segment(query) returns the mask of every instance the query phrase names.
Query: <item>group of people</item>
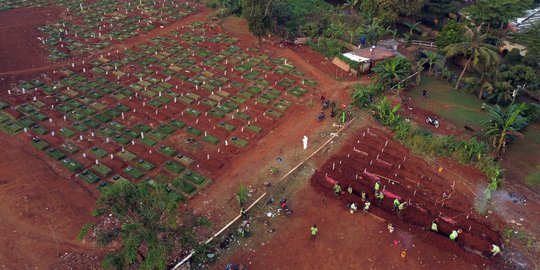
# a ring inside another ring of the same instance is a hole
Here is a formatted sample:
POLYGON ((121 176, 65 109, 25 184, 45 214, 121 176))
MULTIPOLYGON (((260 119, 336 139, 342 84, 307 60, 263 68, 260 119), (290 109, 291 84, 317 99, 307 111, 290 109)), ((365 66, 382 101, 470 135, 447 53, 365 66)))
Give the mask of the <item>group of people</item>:
MULTIPOLYGON (((407 208, 408 204, 407 202, 400 202, 399 198, 394 198, 393 203, 393 210, 397 212, 400 218, 403 211, 407 208)), ((376 181, 374 187, 374 191, 375 197, 378 201, 378 205, 380 206, 384 198, 384 194, 381 190, 381 185, 380 181, 376 181)), ((364 204, 363 210, 364 214, 368 212, 370 208, 371 204, 368 197, 363 190, 360 195, 361 199, 364 204)), ((459 234, 462 233, 462 229, 453 230, 448 236, 450 240, 454 241, 458 241, 459 234)), ((336 182, 333 188, 334 194, 335 197, 339 197, 342 192, 342 188, 338 182, 336 182)), ((358 205, 355 201, 347 205, 348 206, 350 213, 353 214, 358 211, 358 205)), ((496 244, 491 244, 490 251, 492 256, 496 256, 501 250, 496 244)), ((439 219, 432 220, 431 231, 439 233, 438 227, 439 219)), ((318 231, 318 230, 315 224, 311 229, 312 236, 314 239, 318 231)), ((350 194, 354 193, 351 185, 349 185, 346 191, 350 194)))
MULTIPOLYGON (((377 201, 379 206, 381 205, 384 198, 384 194, 382 190, 380 190, 381 186, 380 180, 375 182, 374 189, 374 196, 377 201)), ((364 213, 368 212, 371 206, 371 202, 365 191, 361 191, 361 199, 364 204, 363 209, 364 213)), ((407 206, 407 202, 401 202, 395 197, 394 202, 394 210, 400 214, 407 206)), ((351 214, 353 214, 358 211, 358 203, 354 202, 347 204, 351 214)), ((338 181, 333 188, 334 192, 334 196, 338 197, 342 193, 342 189, 338 181)), ((352 195, 353 191, 352 186, 348 185, 347 192, 352 195)))
MULTIPOLYGON (((453 241, 458 241, 459 236, 463 231, 460 229, 455 230, 455 228, 448 236, 449 239, 453 241)), ((494 244, 491 244, 490 250, 491 254, 493 257, 500 253, 501 250, 500 247, 494 244)), ((438 233, 439 232, 438 227, 439 219, 436 219, 432 221, 431 226, 431 231, 438 233)))
MULTIPOLYGON (((325 119, 325 115, 324 110, 328 108, 331 108, 330 117, 333 118, 337 116, 338 112, 336 108, 336 103, 326 99, 324 96, 321 96, 321 101, 322 109, 319 114, 317 118, 319 122, 320 122, 325 119)), ((342 112, 340 114, 340 121, 343 125, 346 121, 347 117, 347 115, 345 111, 346 107, 344 103, 342 112)), ((351 112, 349 109, 348 114, 349 118, 351 116, 351 112)))

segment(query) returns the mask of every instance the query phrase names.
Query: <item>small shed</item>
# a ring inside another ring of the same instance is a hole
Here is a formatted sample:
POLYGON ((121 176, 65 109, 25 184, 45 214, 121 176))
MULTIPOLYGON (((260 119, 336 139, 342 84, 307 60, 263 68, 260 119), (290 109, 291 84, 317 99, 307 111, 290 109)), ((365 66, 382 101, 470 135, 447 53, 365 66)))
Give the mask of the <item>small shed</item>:
MULTIPOLYGON (((373 47, 362 48, 349 52, 342 54, 341 58, 345 58, 348 60, 345 62, 351 62, 358 63, 358 68, 355 73, 362 74, 366 74, 370 72, 372 67, 377 64, 377 63, 396 56, 402 56, 398 51, 381 46, 371 46, 373 47)), ((345 71, 351 71, 351 65, 349 65, 349 70, 345 71)), ((338 66, 343 69, 339 64, 338 66)))

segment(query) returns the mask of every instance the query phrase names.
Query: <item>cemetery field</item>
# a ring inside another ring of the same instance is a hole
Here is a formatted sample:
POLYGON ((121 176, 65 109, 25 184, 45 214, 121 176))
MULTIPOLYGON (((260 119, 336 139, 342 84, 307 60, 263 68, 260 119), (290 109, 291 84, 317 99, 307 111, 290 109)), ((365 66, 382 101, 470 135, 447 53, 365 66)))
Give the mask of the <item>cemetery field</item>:
POLYGON ((183 200, 189 198, 219 175, 219 170, 233 157, 248 148, 273 128, 293 107, 301 104, 318 85, 284 58, 263 54, 256 48, 244 46, 237 38, 223 34, 217 26, 204 22, 195 22, 123 50, 112 49, 94 58, 30 80, 17 82, 2 99, 2 123, 0 129, 13 136, 26 135, 32 144, 46 156, 58 162, 74 175, 91 185, 103 186, 110 182, 123 178, 134 181, 143 179, 171 186, 183 200))

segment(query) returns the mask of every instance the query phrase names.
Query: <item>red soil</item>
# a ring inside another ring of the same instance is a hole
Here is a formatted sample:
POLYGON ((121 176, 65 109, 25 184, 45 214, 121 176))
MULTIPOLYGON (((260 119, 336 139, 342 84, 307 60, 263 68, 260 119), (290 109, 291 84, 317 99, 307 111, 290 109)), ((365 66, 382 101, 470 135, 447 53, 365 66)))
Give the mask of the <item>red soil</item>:
POLYGON ((449 241, 445 238, 420 229, 405 223, 394 223, 395 230, 391 235, 387 229, 387 222, 373 214, 363 215, 359 213, 352 215, 345 208, 344 202, 322 195, 311 186, 307 186, 298 193, 290 203, 294 213, 291 217, 281 216, 268 221, 281 224, 273 235, 265 235, 272 238, 260 245, 256 244, 244 246, 244 242, 238 247, 240 250, 212 269, 216 270, 223 269, 227 262, 248 264, 249 269, 384 269, 487 269, 482 263, 477 261, 473 264, 460 253, 456 243, 440 244, 449 241), (310 228, 313 224, 317 225, 319 232, 315 241, 310 238, 310 228), (402 258, 400 254, 402 250, 406 250, 406 257, 402 258))
POLYGON ((1 12, 0 17, 0 37, 2 37, 2 42, 0 42, 0 74, 8 71, 12 72, 14 71, 34 68, 50 64, 47 57, 48 53, 38 38, 43 36, 37 27, 45 24, 48 22, 55 21, 61 18, 63 8, 57 7, 35 7, 33 8, 24 8, 1 12))
POLYGON ((95 248, 95 245, 74 240, 84 223, 95 222, 89 214, 95 203, 96 196, 95 191, 73 180, 58 167, 49 165, 42 157, 41 153, 28 144, 31 138, 23 135, 13 139, 0 131, 0 145, 10 147, 2 147, 2 155, 0 155, 0 169, 2 173, 0 177, 0 215, 3 219, 0 223, 0 244, 2 248, 0 255, 0 261, 4 268, 9 269, 36 268, 42 269, 49 268, 54 263, 62 267, 67 267, 71 263, 63 260, 64 253, 74 253, 76 257, 75 261, 89 269, 98 269, 100 265, 96 257, 104 252, 100 249, 95 248))
POLYGON ((342 149, 341 153, 334 156, 315 173, 312 179, 314 186, 323 193, 331 193, 333 184, 328 177, 338 181, 343 188, 353 186, 353 194, 344 193, 340 199, 348 203, 355 202, 363 205, 360 199, 360 192, 365 191, 368 197, 376 206, 372 211, 377 215, 398 225, 405 224, 412 225, 417 230, 429 230, 432 221, 439 217, 439 234, 433 233, 427 237, 439 245, 469 260, 475 264, 486 263, 485 259, 489 254, 489 248, 492 243, 500 245, 501 241, 500 235, 491 229, 488 221, 474 211, 470 194, 464 187, 460 188, 460 183, 452 182, 447 171, 438 172, 437 168, 414 156, 404 147, 396 143, 381 131, 373 129, 359 130, 342 149), (376 180, 381 180, 381 189, 388 191, 399 196, 401 202, 408 201, 410 206, 403 211, 401 217, 394 212, 391 198, 384 198, 381 205, 375 203, 373 187, 376 180), (445 238, 449 235, 451 230, 464 229, 456 244, 445 238))

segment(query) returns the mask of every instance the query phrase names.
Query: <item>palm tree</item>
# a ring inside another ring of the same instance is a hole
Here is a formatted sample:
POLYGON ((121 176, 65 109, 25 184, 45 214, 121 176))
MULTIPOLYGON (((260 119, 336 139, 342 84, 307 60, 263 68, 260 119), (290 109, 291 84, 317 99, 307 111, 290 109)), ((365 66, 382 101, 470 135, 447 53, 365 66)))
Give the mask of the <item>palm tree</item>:
POLYGON ((409 34, 412 36, 415 31, 419 33, 421 33, 421 29, 419 28, 420 22, 407 22, 403 23, 409 28, 409 34))
POLYGON ((355 17, 357 16, 357 12, 358 8, 361 3, 361 1, 359 0, 347 0, 347 1, 343 6, 343 8, 350 8, 351 13, 353 17, 355 17))
POLYGON ((488 93, 492 93, 494 90, 494 86, 500 76, 499 71, 499 66, 496 62, 495 64, 481 63, 473 68, 480 74, 480 77, 476 76, 465 78, 468 82, 472 83, 479 86, 480 88, 478 97, 482 100, 484 91, 485 89, 488 93))
POLYGON ((387 86, 394 84, 405 78, 410 74, 411 70, 411 63, 407 58, 403 57, 393 57, 377 64, 373 69, 376 74, 377 83, 381 83, 387 86))
POLYGON ((465 73, 471 62, 472 62, 473 66, 477 66, 481 63, 488 65, 499 61, 499 56, 496 51, 496 47, 490 44, 484 43, 488 36, 486 33, 482 33, 482 25, 475 28, 466 27, 465 37, 465 41, 448 45, 443 50, 448 58, 461 54, 467 57, 467 61, 455 85, 455 89, 457 89, 465 73))
POLYGON ((490 86, 492 87, 487 89, 489 94, 487 98, 488 101, 503 105, 505 104, 509 104, 513 97, 512 95, 514 90, 514 87, 507 81, 497 81, 490 86))
POLYGON ((422 66, 427 63, 429 66, 428 73, 431 77, 432 73, 432 68, 434 65, 438 67, 443 67, 445 63, 445 59, 439 54, 438 53, 426 50, 422 50, 421 53, 424 57, 420 59, 419 65, 422 66))
POLYGON ((486 136, 490 137, 496 150, 497 155, 500 156, 504 151, 509 137, 513 136, 520 135, 519 131, 527 126, 527 119, 521 115, 526 108, 525 102, 520 104, 512 104, 505 109, 502 109, 499 105, 489 106, 486 108, 488 113, 489 119, 482 123, 486 136))

